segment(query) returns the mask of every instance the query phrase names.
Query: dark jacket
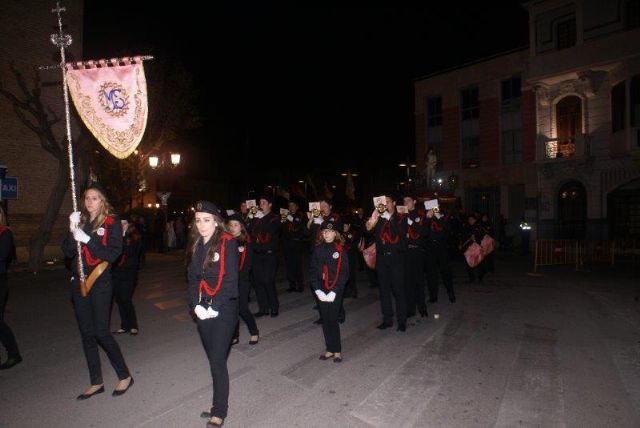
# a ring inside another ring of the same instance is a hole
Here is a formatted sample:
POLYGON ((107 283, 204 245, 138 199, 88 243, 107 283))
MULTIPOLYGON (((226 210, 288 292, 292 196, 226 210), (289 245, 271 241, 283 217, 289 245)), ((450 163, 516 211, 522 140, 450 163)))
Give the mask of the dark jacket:
POLYGON ((388 221, 381 216, 379 217, 374 229, 374 234, 376 241, 376 254, 406 252, 407 246, 407 235, 408 225, 406 216, 395 212, 388 221))
POLYGON ((128 234, 123 237, 123 242, 122 253, 113 265, 112 272, 114 276, 119 275, 129 275, 137 271, 139 267, 140 255, 142 247, 142 242, 141 235, 135 231, 134 233, 128 234))
POLYGON ((336 291, 343 290, 345 285, 349 278, 349 264, 347 251, 339 244, 326 242, 314 247, 312 254, 310 266, 310 285, 313 290, 321 290, 327 293, 331 291, 336 291))
POLYGON ((295 214, 291 214, 293 221, 287 220, 283 225, 283 238, 285 242, 295 241, 299 241, 303 239, 305 235, 306 223, 307 219, 304 213, 298 210, 295 214))
POLYGON ((209 267, 203 269, 205 258, 208 251, 212 244, 212 238, 205 244, 199 239, 193 254, 187 270, 189 301, 189 305, 192 309, 203 300, 210 300, 213 310, 217 311, 230 300, 238 297, 238 266, 239 262, 237 241, 228 233, 224 233, 221 239, 221 246, 214 255, 214 260, 209 267), (221 267, 224 271, 221 276, 221 267), (213 291, 210 294, 207 289, 213 291), (200 283, 204 280, 205 284, 200 283))
POLYGON ((426 244, 426 229, 425 229, 428 218, 426 218, 426 212, 421 209, 414 209, 408 213, 407 217, 412 221, 412 225, 407 223, 407 236, 409 248, 417 248, 424 249, 426 244))
POLYGON ((428 247, 448 248, 450 240, 450 234, 451 234, 449 222, 443 216, 439 219, 434 215, 431 219, 426 218, 425 229, 425 235, 427 246, 428 247))
POLYGON ((7 270, 14 257, 15 250, 13 234, 11 230, 6 226, 0 226, 0 276, 6 276, 7 270))
POLYGON ((244 243, 241 244, 236 238, 238 246, 238 251, 239 263, 238 267, 239 273, 239 281, 250 281, 250 272, 252 268, 253 264, 253 244, 251 241, 251 237, 247 235, 244 243))
POLYGON ((254 252, 260 254, 270 252, 274 253, 278 251, 279 237, 281 224, 280 221, 280 215, 270 212, 262 218, 254 218, 252 224, 251 235, 252 241, 254 244, 254 252))

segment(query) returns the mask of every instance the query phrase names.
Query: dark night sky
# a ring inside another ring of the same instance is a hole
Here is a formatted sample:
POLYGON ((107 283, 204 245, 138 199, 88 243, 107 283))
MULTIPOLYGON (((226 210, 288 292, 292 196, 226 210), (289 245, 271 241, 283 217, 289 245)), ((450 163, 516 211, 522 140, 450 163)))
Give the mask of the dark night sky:
POLYGON ((333 158, 340 166, 361 169, 372 165, 391 166, 414 153, 413 118, 413 78, 455 65, 527 44, 527 14, 519 2, 426 2, 422 8, 308 8, 237 1, 213 2, 209 12, 195 2, 175 2, 173 8, 152 6, 159 3, 125 2, 115 10, 112 2, 92 2, 85 5, 85 56, 106 57, 126 52, 164 55, 184 62, 187 68, 194 71, 206 124, 207 142, 224 153, 248 140, 253 158, 275 163, 281 167, 300 158, 305 146, 317 148, 319 155, 299 161, 312 168, 333 158), (385 143, 388 149, 370 150, 385 143))

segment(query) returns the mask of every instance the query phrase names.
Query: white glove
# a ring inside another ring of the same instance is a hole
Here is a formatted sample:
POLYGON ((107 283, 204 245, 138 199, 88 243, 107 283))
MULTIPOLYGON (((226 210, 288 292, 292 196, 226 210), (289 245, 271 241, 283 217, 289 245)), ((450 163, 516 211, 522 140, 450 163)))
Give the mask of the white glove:
POLYGON ((386 211, 380 216, 383 218, 387 220, 389 220, 391 216, 391 214, 387 211, 386 211))
POLYGON ((264 213, 262 211, 258 211, 255 215, 256 218, 260 218, 259 219, 264 217, 264 213))
POLYGON ((408 220, 408 225, 412 225, 413 223, 413 222, 409 217, 408 219, 407 222, 408 220))
POLYGON ((199 305, 198 305, 194 308, 194 312, 199 319, 202 320, 209 318, 208 312, 207 311, 203 306, 199 305))
POLYGON ((294 220, 293 216, 291 215, 287 215, 286 219, 290 222, 293 222, 294 220))
POLYGON ((254 217, 254 215, 252 214, 248 214, 248 218, 251 219, 255 218, 254 217))
POLYGON ((334 301, 336 297, 336 293, 332 291, 326 295, 327 299, 326 301, 329 302, 334 302, 334 301))
POLYGON ((316 224, 320 225, 324 222, 323 221, 322 217, 318 217, 314 218, 314 224, 316 224))
POLYGON ((78 227, 80 222, 81 214, 79 211, 76 211, 71 214, 70 213, 69 220, 70 230, 71 232, 78 227))
POLYGON ((88 243, 90 239, 90 236, 86 234, 83 230, 79 228, 76 228, 72 230, 73 235, 75 240, 84 243, 88 243))
POLYGON ((218 316, 219 312, 214 310, 213 310, 211 306, 209 306, 206 312, 207 312, 207 318, 214 318, 218 316))
POLYGON ((319 300, 323 302, 327 302, 327 295, 321 290, 316 290, 315 293, 319 300))
POLYGON ((439 213, 435 213, 436 218, 438 219, 442 218, 443 215, 439 213))

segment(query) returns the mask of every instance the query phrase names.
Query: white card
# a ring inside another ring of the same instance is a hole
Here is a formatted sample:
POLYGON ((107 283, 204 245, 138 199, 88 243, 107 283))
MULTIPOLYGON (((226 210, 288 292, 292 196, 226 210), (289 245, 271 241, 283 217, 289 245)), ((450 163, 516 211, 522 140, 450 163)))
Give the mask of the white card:
POLYGON ((320 211, 320 202, 310 202, 309 205, 309 212, 314 212, 312 211, 316 210, 320 211))
POLYGON ((434 200, 428 200, 424 202, 425 209, 428 211, 428 210, 432 210, 439 207, 438 200, 436 199, 432 199, 434 200))
POLYGON ((234 210, 228 210, 230 209, 226 210, 227 217, 228 216, 230 216, 236 213, 235 212, 234 210))
POLYGON ((249 200, 245 201, 247 209, 248 208, 256 207, 257 206, 255 198, 254 200, 249 200))
POLYGON ((280 208, 280 214, 281 216, 285 216, 289 215, 289 211, 288 209, 280 208))
POLYGON ((383 196, 374 197, 373 200, 374 207, 379 207, 377 206, 382 205, 386 206, 386 196, 383 195, 383 196))
POLYGON ((402 205, 397 205, 396 208, 397 212, 401 214, 408 214, 408 208, 406 206, 402 205))

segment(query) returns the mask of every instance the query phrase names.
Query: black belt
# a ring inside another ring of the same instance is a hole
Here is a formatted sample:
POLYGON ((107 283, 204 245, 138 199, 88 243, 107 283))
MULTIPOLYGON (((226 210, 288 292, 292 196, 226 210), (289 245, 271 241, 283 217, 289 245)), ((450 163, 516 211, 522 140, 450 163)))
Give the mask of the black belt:
MULTIPOLYGON (((210 306, 213 305, 214 298, 212 297, 210 298, 201 298, 200 303, 204 303, 210 306)), ((227 301, 234 301, 239 299, 236 297, 230 297, 232 298, 228 298, 227 301)))
POLYGON ((257 254, 271 254, 275 253, 275 250, 254 250, 254 253, 257 254))
POLYGON ((408 244, 408 248, 411 249, 418 249, 423 250, 423 248, 421 246, 413 244, 408 244))

